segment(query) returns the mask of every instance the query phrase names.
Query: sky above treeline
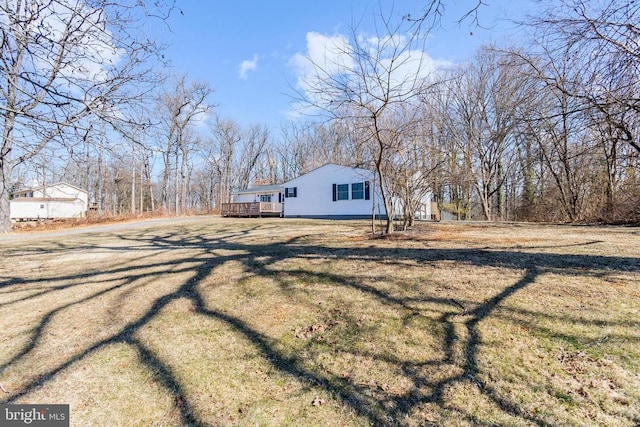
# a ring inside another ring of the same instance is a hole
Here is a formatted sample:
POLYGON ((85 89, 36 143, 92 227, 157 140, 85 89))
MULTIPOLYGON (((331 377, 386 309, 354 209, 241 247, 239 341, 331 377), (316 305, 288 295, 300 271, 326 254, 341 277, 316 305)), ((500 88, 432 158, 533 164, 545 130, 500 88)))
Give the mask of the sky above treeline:
MULTIPOLYGON (((220 1, 180 0, 161 36, 171 45, 165 55, 171 60, 173 74, 187 74, 189 79, 209 82, 214 91, 210 101, 217 105, 215 113, 226 119, 233 119, 243 125, 262 123, 274 131, 283 123, 295 116, 292 100, 303 69, 297 65, 300 59, 319 48, 317 44, 332 38, 348 35, 356 28, 358 33, 375 35, 374 14, 418 16, 422 14, 428 0, 398 0, 392 1, 352 0, 278 0, 274 1, 254 0, 220 1)), ((468 61, 482 44, 517 42, 518 32, 513 20, 521 20, 534 6, 530 1, 493 0, 478 8, 477 22, 470 17, 458 22, 476 4, 473 0, 444 1, 445 9, 439 26, 428 35, 425 54, 437 63, 456 63, 468 61)))

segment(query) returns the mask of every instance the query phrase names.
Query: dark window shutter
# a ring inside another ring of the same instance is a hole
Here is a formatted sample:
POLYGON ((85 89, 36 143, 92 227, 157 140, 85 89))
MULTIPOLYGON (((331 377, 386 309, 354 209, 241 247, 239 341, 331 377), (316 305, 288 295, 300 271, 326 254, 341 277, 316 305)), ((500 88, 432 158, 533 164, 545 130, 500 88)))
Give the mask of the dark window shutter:
POLYGON ((337 184, 333 184, 333 201, 336 201, 337 199, 337 184))
POLYGON ((297 197, 297 187, 293 187, 293 197, 297 197))
POLYGON ((282 193, 278 193, 278 203, 282 203, 282 193))
POLYGON ((365 200, 370 200, 370 183, 369 181, 365 181, 364 186, 364 193, 365 200))

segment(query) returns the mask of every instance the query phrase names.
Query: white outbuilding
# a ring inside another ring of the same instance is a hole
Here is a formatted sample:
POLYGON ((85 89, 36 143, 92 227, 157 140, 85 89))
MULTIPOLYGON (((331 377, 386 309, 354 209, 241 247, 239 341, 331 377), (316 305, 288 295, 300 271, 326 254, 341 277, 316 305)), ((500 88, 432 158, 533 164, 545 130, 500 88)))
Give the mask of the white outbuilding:
POLYGON ((63 182, 35 188, 23 189, 13 193, 13 197, 10 203, 10 214, 11 220, 63 219, 66 218, 81 218, 86 215, 88 208, 88 192, 72 185, 63 182))

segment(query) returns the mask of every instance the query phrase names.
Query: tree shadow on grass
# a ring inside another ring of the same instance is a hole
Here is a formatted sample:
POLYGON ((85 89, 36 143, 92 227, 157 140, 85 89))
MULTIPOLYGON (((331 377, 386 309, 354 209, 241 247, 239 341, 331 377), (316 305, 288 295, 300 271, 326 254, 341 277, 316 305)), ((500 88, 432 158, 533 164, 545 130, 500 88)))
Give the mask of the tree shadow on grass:
MULTIPOLYGON (((492 316, 505 300, 533 284, 540 275, 547 272, 596 277, 613 272, 637 272, 640 268, 640 260, 632 257, 551 254, 482 249, 335 248, 306 244, 298 238, 283 242, 260 244, 244 241, 254 230, 244 230, 238 233, 229 232, 223 235, 165 233, 161 236, 122 234, 120 240, 129 244, 118 248, 85 245, 84 250, 95 249, 125 251, 154 251, 191 250, 188 254, 179 255, 170 261, 153 262, 153 255, 144 255, 139 259, 152 261, 144 267, 118 266, 104 271, 32 279, 15 276, 4 281, 3 290, 18 286, 44 286, 43 290, 9 303, 0 303, 0 308, 32 298, 54 297, 61 291, 70 287, 90 287, 104 277, 114 275, 120 282, 44 312, 33 329, 28 343, 0 366, 0 375, 43 345, 42 336, 53 318, 65 310, 119 290, 134 287, 140 278, 161 281, 166 273, 189 273, 190 277, 172 291, 155 298, 149 309, 123 326, 117 331, 68 357, 63 362, 42 370, 38 377, 2 399, 2 404, 15 402, 49 382, 62 372, 88 356, 111 344, 123 343, 135 349, 141 363, 154 374, 164 389, 172 395, 182 423, 186 425, 208 425, 198 415, 170 364, 141 341, 137 334, 155 318, 168 304, 179 299, 192 301, 194 313, 226 324, 255 347, 272 367, 333 396, 374 425, 400 425, 422 404, 433 404, 452 410, 445 397, 447 388, 457 384, 472 385, 507 416, 540 426, 552 425, 545 417, 535 415, 506 398, 482 378, 478 357, 482 340, 480 324, 492 316), (353 291, 412 316, 423 316, 423 309, 416 305, 427 303, 439 308, 439 320, 443 332, 441 341, 442 359, 414 360, 342 347, 340 351, 378 359, 397 368, 413 384, 409 391, 401 394, 387 392, 310 366, 304 355, 283 351, 272 338, 262 333, 244 319, 208 305, 199 285, 214 274, 215 269, 230 262, 239 262, 247 272, 260 277, 270 277, 294 298, 284 279, 306 278, 353 291), (276 266, 290 258, 345 258, 369 265, 380 263, 390 265, 411 261, 426 264, 441 261, 453 261, 477 267, 500 267, 521 272, 521 278, 479 304, 462 303, 449 297, 420 297, 401 295, 352 277, 306 269, 288 269, 276 266), (454 366, 458 372, 435 381, 421 369, 426 365, 437 367, 454 366), (46 285, 61 282, 74 282, 47 290, 46 285), (462 346, 462 356, 456 356, 456 346, 462 346), (456 326, 464 328, 463 335, 456 331, 456 326)), ((470 413, 462 413, 461 417, 474 424, 490 424, 470 413)))

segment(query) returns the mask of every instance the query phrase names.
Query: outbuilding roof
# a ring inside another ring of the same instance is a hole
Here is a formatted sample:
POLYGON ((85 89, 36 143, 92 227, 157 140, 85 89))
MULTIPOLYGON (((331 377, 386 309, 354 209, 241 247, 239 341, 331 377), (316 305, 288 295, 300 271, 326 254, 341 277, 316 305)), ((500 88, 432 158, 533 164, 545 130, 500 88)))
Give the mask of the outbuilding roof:
POLYGON ((64 185, 88 194, 89 193, 85 190, 76 186, 70 184, 66 182, 58 182, 56 183, 50 184, 42 186, 25 188, 22 188, 14 192, 14 194, 19 193, 26 192, 43 190, 48 188, 57 187, 64 185))

